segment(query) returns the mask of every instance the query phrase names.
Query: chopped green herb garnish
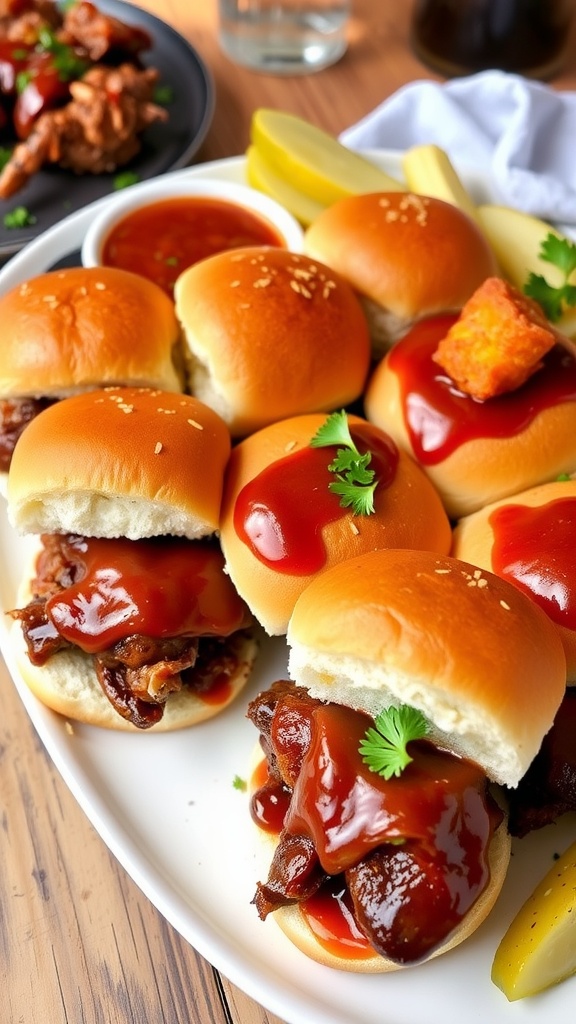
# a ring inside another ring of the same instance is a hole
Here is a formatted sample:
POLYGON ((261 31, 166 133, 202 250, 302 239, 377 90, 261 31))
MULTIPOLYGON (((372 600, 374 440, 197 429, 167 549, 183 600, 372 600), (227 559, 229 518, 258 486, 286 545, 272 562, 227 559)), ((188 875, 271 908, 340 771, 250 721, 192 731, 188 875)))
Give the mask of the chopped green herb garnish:
POLYGON ((558 482, 567 482, 572 480, 573 478, 567 473, 561 473, 557 475, 556 480, 558 482))
POLYGON ((170 257, 166 257, 164 261, 165 265, 170 266, 178 266, 179 262, 179 258, 175 256, 168 256, 170 257))
POLYGON ((79 56, 72 47, 59 41, 52 30, 46 26, 42 26, 38 33, 38 49, 50 52, 53 58, 52 62, 61 81, 68 81, 79 78, 90 68, 90 62, 79 56))
POLYGON ((12 154, 12 149, 8 148, 9 147, 0 146, 0 171, 4 168, 11 158, 12 154))
POLYGON ((115 190, 120 190, 140 182, 140 177, 138 173, 134 171, 124 171, 116 175, 113 180, 113 186, 115 190))
POLYGON ((558 238, 554 233, 550 232, 542 243, 539 255, 541 259, 558 268, 563 276, 563 283, 556 287, 549 284, 542 275, 531 273, 524 288, 524 292, 540 304, 549 320, 553 322, 560 318, 566 307, 576 306, 576 284, 570 284, 569 280, 572 274, 576 269, 576 244, 565 238, 558 238))
POLYGON ((378 482, 373 469, 368 468, 372 456, 370 452, 360 453, 350 433, 346 412, 342 411, 331 414, 312 439, 310 443, 312 447, 323 447, 341 445, 337 450, 335 459, 328 466, 329 471, 335 474, 336 479, 329 484, 329 489, 340 497, 340 506, 351 507, 354 515, 368 515, 374 513, 374 493, 378 482))
POLYGON ((245 792, 247 788, 247 782, 239 776, 235 774, 233 781, 233 787, 237 790, 245 792))
POLYGON ((15 60, 26 60, 29 56, 29 52, 27 49, 19 48, 15 48, 12 52, 11 56, 15 60))
POLYGON ((4 215, 3 222, 4 226, 9 229, 16 228, 25 227, 36 223, 36 217, 31 214, 25 206, 17 206, 11 211, 4 215))
POLYGON ((18 95, 22 94, 32 79, 33 75, 31 70, 22 70, 16 74, 15 85, 16 91, 18 95))
POLYGON ((166 106, 173 102, 174 96, 174 91, 172 86, 159 84, 155 89, 153 95, 154 102, 159 105, 166 106))
POLYGON ((407 745, 411 741, 423 738, 429 731, 428 723, 421 711, 406 705, 391 706, 380 713, 375 720, 374 726, 367 729, 365 738, 361 742, 359 748, 363 761, 371 771, 381 775, 387 780, 394 776, 399 777, 402 772, 413 759, 407 752, 407 745))

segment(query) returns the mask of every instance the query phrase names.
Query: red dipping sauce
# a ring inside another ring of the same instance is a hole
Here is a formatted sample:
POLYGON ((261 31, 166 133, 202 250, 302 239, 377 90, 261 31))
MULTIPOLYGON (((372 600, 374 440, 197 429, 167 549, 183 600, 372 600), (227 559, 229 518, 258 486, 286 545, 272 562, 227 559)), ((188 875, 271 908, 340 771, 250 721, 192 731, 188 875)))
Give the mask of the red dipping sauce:
POLYGON ((415 326, 391 351, 388 357, 388 366, 399 378, 403 413, 415 457, 423 466, 432 466, 441 462, 466 442, 483 437, 499 438, 510 437, 521 432, 545 409, 557 404, 576 401, 576 359, 568 350, 559 345, 554 346, 544 357, 542 368, 532 375, 525 384, 513 392, 484 401, 477 400, 459 390, 453 382, 432 359, 433 353, 456 319, 456 315, 445 315, 425 320, 415 326))
POLYGON ((243 246, 260 245, 284 247, 284 239, 275 227, 261 215, 236 203, 207 196, 182 196, 150 203, 129 213, 111 229, 103 244, 101 261, 104 265, 123 269, 140 274, 158 285, 172 297, 173 287, 177 278, 185 269, 204 258, 226 250, 243 246))
POLYGON ((528 507, 511 503, 498 508, 490 515, 489 522, 494 534, 492 565, 495 573, 511 582, 530 596, 549 616, 555 623, 572 630, 576 629, 576 498, 566 496, 537 507, 528 507))

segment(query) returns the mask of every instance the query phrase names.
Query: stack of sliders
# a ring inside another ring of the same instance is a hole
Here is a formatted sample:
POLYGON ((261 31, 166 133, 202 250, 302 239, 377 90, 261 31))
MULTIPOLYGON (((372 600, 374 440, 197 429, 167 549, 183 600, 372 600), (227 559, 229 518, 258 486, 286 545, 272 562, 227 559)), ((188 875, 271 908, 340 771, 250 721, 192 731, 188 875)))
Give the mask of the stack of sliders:
POLYGON ((382 972, 410 966, 442 954, 472 934, 490 912, 503 883, 511 854, 505 807, 500 805, 502 786, 515 787, 528 768, 554 718, 565 690, 565 656, 557 630, 543 611, 512 584, 459 559, 422 551, 387 549, 347 559, 316 577, 297 600, 288 629, 290 682, 280 681, 250 703, 249 716, 261 734, 250 804, 269 867, 253 898, 261 919, 272 914, 291 941, 313 959, 325 965, 355 972, 382 972))
POLYGON ((312 414, 283 419, 250 435, 233 448, 226 473, 220 525, 220 538, 229 576, 267 634, 285 634, 296 599, 314 577, 345 558, 382 547, 412 547, 448 553, 451 541, 451 526, 436 490, 422 470, 383 431, 359 417, 340 411, 330 415, 312 414))
POLYGON ((173 304, 160 288, 138 275, 114 268, 68 268, 43 274, 17 285, 0 297, 0 322, 2 326, 2 345, 0 351, 0 477, 4 485, 14 445, 27 422, 48 404, 74 394, 107 385, 146 386, 181 392, 184 387, 179 353, 180 331, 173 304))
POLYGON ((42 411, 30 422, 16 443, 8 477, 8 516, 17 532, 38 537, 13 615, 12 637, 21 676, 41 701, 68 718, 109 728, 170 730, 190 725, 217 714, 239 693, 250 675, 257 649, 253 618, 225 573, 223 556, 214 535, 218 525, 224 471, 230 450, 230 435, 221 417, 192 396, 146 388, 108 388, 66 398, 42 411))

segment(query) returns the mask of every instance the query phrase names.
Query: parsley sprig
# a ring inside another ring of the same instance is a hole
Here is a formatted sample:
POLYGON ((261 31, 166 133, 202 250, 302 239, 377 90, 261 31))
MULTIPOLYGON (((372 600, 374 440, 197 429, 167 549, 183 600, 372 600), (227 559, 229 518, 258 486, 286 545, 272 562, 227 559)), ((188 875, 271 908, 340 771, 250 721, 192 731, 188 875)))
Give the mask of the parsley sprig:
POLYGON ((374 726, 367 729, 365 738, 361 740, 359 749, 363 762, 374 772, 383 776, 386 781, 394 776, 399 777, 402 772, 413 759, 408 753, 407 746, 409 742, 422 738, 429 732, 429 726, 423 714, 418 710, 407 705, 389 707, 380 712, 375 721, 374 726))
POLYGON ((351 507, 354 515, 368 515, 374 513, 374 493, 378 482, 373 469, 368 468, 372 457, 370 452, 360 453, 351 435, 346 414, 343 410, 331 414, 312 439, 310 443, 312 447, 343 446, 337 448, 336 456, 328 466, 329 471, 335 474, 335 480, 330 482, 329 489, 340 497, 340 505, 345 508, 351 507))
POLYGON ((572 274, 576 269, 576 244, 565 238, 560 238, 550 231, 542 243, 539 255, 542 260, 551 264, 559 269, 563 276, 563 283, 556 287, 548 283, 543 275, 531 273, 524 288, 524 292, 539 303, 550 321, 555 322, 560 318, 566 307, 576 305, 576 284, 570 284, 569 280, 572 274))

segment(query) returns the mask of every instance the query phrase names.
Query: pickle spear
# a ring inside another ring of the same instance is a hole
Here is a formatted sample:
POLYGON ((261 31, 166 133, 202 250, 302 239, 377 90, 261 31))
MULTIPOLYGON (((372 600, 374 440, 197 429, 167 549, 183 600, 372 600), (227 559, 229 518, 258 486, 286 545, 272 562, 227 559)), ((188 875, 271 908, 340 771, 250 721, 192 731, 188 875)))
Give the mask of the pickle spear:
POLYGON ((511 1001, 534 995, 562 981, 576 972, 576 841, 564 853, 554 864, 519 911, 502 939, 495 956, 492 969, 492 980, 511 1001))
POLYGON ((403 159, 403 169, 408 188, 413 192, 442 200, 458 207, 472 219, 478 222, 478 214, 472 198, 462 183, 447 154, 439 147, 433 144, 423 144, 409 148, 405 153, 403 159))
POLYGON ((344 146, 334 137, 297 116, 273 109, 259 108, 253 115, 251 125, 251 141, 270 167, 296 189, 325 207, 345 196, 360 193, 384 191, 405 191, 405 186, 381 170, 372 162, 344 146))
POLYGON ((325 207, 297 189, 271 166, 256 146, 250 145, 246 152, 246 171, 248 182, 251 186, 273 198, 292 214, 304 226, 308 226, 325 207))

